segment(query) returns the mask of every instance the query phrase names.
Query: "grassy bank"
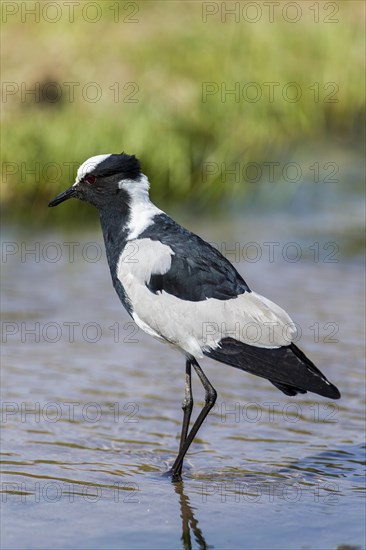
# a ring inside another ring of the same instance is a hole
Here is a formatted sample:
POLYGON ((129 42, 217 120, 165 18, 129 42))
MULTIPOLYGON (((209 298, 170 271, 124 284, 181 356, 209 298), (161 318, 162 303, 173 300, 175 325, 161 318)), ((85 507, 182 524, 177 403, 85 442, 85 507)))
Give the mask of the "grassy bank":
MULTIPOLYGON (((222 3, 180 2, 99 2, 101 18, 92 24, 93 13, 75 9, 74 19, 62 8, 60 20, 52 22, 53 12, 40 13, 39 22, 24 14, 9 15, 3 26, 3 73, 2 158, 2 207, 5 218, 21 221, 31 217, 42 223, 47 219, 47 200, 72 182, 78 163, 97 153, 125 151, 139 156, 153 183, 153 197, 162 204, 172 201, 216 204, 229 193, 222 176, 222 165, 229 169, 232 164, 262 163, 276 158, 295 144, 331 140, 357 144, 363 139, 364 95, 364 69, 363 2, 351 1, 329 3, 339 8, 333 15, 327 2, 318 2, 319 14, 312 11, 309 2, 299 2, 302 17, 296 22, 289 22, 297 15, 291 11, 275 10, 272 23, 264 3, 256 2, 262 11, 260 19, 253 23, 256 13, 239 11, 238 21, 222 12, 222 3)), ((89 209, 57 209, 56 219, 71 222, 77 216, 88 219, 89 209)), ((247 183, 245 174, 240 179, 241 188, 247 183)), ((235 184, 229 191, 235 195, 235 184)))

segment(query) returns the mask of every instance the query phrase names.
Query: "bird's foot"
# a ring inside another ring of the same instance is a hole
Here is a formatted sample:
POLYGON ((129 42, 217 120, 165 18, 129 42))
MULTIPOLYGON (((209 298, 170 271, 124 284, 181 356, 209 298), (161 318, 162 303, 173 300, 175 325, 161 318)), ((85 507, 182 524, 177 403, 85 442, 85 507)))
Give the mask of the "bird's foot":
POLYGON ((163 477, 169 477, 173 483, 176 482, 181 482, 182 480, 181 472, 174 471, 172 468, 163 474, 163 477))

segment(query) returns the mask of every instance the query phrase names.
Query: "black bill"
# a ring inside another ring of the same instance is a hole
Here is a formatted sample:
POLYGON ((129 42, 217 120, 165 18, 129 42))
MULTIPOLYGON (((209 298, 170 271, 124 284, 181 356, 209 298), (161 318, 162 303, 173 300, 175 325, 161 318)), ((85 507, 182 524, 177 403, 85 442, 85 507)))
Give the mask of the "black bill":
POLYGON ((55 197, 48 205, 49 207, 53 207, 74 196, 76 192, 75 186, 71 186, 66 190, 55 197))

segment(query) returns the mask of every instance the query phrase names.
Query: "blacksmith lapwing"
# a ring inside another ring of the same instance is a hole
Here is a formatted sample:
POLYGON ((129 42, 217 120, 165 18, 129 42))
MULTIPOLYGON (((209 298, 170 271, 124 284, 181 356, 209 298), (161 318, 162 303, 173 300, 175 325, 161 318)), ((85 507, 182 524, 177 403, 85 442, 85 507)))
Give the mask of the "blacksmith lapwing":
POLYGON ((180 479, 184 457, 202 423, 213 406, 218 395, 197 362, 205 356, 267 379, 285 394, 291 396, 309 391, 333 399, 340 399, 340 393, 294 343, 295 327, 287 313, 274 303, 252 291, 230 262, 216 249, 196 235, 182 227, 149 200, 149 181, 141 171, 139 159, 123 153, 99 155, 90 158, 79 167, 75 183, 51 201, 48 206, 55 206, 72 197, 91 203, 98 209, 105 243, 107 257, 114 287, 123 305, 139 327, 150 335, 184 352, 186 360, 185 395, 182 406, 184 413, 179 452, 170 472, 174 481, 180 479), (205 389, 205 404, 189 432, 189 426, 193 403, 191 384, 191 369, 192 365, 205 389), (236 333, 232 327, 239 327, 236 333))

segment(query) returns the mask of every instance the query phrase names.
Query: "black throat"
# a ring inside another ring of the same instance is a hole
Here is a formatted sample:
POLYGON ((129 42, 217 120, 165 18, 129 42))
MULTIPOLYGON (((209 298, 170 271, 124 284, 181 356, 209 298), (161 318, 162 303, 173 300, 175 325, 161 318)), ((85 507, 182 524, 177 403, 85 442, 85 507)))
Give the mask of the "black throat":
POLYGON ((130 217, 130 209, 127 195, 122 189, 112 202, 108 202, 105 207, 99 208, 99 212, 107 258, 114 287, 123 305, 129 314, 132 316, 132 309, 124 289, 117 276, 117 267, 120 256, 127 243, 128 232, 127 227, 130 217))

